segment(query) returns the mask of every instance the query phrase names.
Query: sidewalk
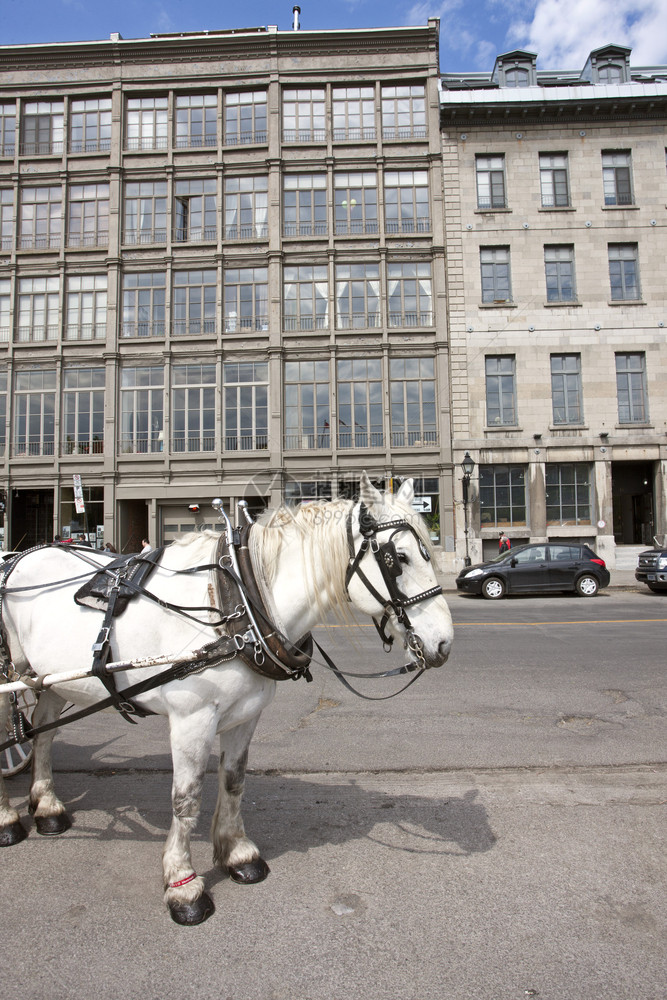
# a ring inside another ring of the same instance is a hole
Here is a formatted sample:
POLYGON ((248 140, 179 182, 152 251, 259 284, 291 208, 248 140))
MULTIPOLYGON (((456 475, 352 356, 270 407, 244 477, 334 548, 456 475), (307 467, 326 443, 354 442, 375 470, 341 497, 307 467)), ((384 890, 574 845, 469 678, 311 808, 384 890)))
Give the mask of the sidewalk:
MULTIPOLYGON (((646 586, 635 581, 634 570, 617 570, 613 569, 609 571, 611 577, 609 588, 624 590, 628 590, 647 591, 646 586)), ((438 582, 442 586, 445 593, 457 592, 456 581, 457 573, 437 573, 438 582)))

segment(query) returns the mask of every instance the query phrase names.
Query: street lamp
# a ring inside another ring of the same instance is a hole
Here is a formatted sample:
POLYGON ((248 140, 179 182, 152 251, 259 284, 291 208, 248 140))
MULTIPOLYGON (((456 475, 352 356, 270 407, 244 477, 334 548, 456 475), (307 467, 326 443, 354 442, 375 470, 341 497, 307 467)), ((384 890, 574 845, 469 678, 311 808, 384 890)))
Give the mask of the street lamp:
POLYGON ((470 480, 475 467, 475 462, 466 450, 461 466, 463 473, 462 483, 463 491, 464 517, 465 555, 465 566, 471 566, 471 561, 469 554, 469 535, 468 516, 469 490, 470 480))

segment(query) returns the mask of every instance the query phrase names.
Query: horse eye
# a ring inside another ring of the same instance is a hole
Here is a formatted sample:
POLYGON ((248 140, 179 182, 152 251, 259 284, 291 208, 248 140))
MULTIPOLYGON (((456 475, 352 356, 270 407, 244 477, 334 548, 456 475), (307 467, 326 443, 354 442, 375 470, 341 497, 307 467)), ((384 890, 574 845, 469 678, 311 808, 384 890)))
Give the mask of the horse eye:
POLYGON ((405 553, 401 552, 398 552, 397 555, 398 560, 400 563, 407 564, 409 560, 408 561, 408 557, 405 553))

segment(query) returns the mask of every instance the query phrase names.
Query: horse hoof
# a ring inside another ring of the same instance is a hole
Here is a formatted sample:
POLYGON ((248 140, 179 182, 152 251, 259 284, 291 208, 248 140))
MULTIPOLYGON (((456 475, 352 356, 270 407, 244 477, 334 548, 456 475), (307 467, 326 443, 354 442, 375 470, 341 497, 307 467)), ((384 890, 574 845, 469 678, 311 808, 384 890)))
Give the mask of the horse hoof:
POLYGON ((185 904, 171 903, 169 905, 170 914, 173 921, 180 925, 186 925, 191 926, 199 924, 203 922, 214 913, 215 909, 212 899, 204 892, 194 902, 185 904))
POLYGON ((238 865, 228 866, 229 875, 232 880, 240 884, 253 884, 263 881, 271 871, 267 863, 260 857, 251 861, 238 865))
POLYGON ((20 821, 17 820, 6 826, 0 828, 0 847, 5 847, 12 846, 26 839, 27 833, 20 821))
POLYGON ((66 813, 44 816, 35 816, 35 826, 37 833, 43 836, 57 836, 67 831, 72 825, 70 820, 66 813))

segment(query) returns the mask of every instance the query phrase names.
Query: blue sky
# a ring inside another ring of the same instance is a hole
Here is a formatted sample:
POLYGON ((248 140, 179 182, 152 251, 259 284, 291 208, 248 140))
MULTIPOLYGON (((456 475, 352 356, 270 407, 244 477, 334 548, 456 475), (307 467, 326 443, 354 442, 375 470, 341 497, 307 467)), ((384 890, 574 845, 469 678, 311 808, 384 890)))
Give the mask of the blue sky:
MULTIPOLYGON (((425 24, 429 16, 441 17, 441 67, 443 71, 491 71, 496 54, 515 48, 525 48, 538 53, 538 69, 580 69, 590 50, 612 41, 633 48, 632 65, 667 64, 667 0, 439 0, 340 0, 336 2, 302 0, 301 24, 303 29, 359 28, 389 25, 425 24)), ((148 37, 149 33, 263 26, 276 23, 282 31, 292 26, 292 0, 264 2, 227 3, 213 0, 90 0, 1 0, 0 44, 8 44, 109 38, 110 32, 119 32, 126 38, 148 37)))

